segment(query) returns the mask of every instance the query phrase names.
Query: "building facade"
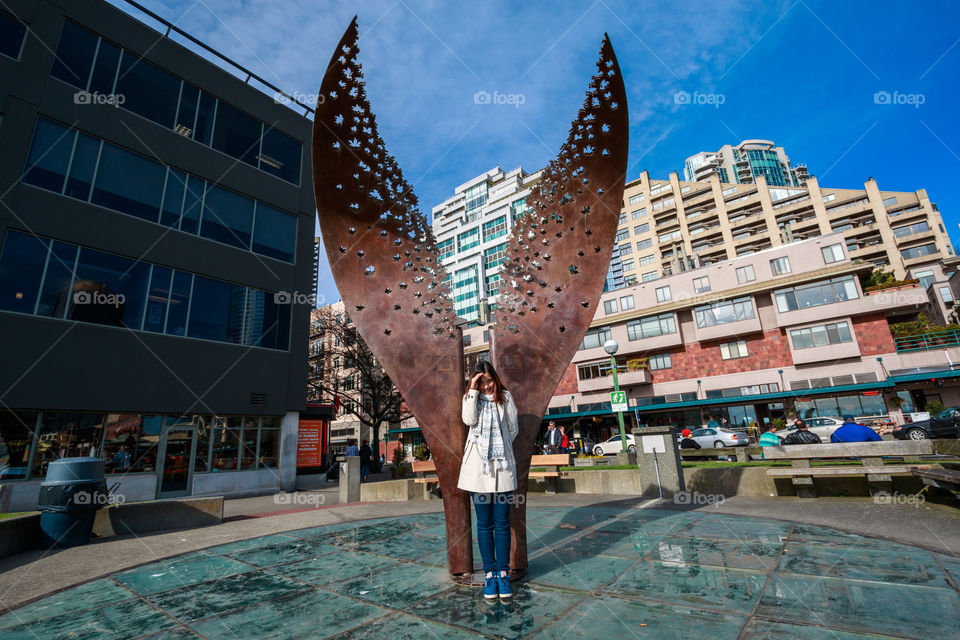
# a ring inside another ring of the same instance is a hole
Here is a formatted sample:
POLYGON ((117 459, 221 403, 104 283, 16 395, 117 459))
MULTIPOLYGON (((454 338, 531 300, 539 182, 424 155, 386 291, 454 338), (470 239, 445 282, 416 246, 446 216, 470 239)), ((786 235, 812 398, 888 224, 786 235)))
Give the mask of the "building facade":
POLYGON ((720 150, 712 152, 701 152, 686 159, 684 167, 685 181, 696 182, 708 181, 715 174, 722 183, 755 184, 758 176, 763 176, 768 186, 784 187, 789 186, 799 187, 804 186, 809 176, 805 164, 799 163, 792 165, 783 148, 768 140, 753 139, 741 141, 738 145, 723 145, 720 150))
POLYGON ((262 81, 241 68, 222 69, 173 41, 169 22, 158 31, 103 1, 11 0, 0 9, 0 32, 6 33, 0 54, 0 175, 7 186, 0 212, 0 331, 10 337, 0 372, 0 476, 8 509, 32 509, 48 462, 61 456, 98 455, 126 499, 261 492, 294 487, 298 411, 305 406, 307 336, 312 298, 314 215, 308 151, 312 121, 237 76, 262 81))
POLYGON ((845 250, 851 258, 889 269, 898 279, 935 277, 937 264, 954 254, 939 211, 924 189, 912 192, 882 191, 872 178, 859 190, 820 187, 815 177, 807 179, 805 188, 769 186, 763 176, 757 176, 755 184, 723 183, 715 173, 705 182, 680 181, 675 173, 666 180, 651 180, 646 171, 626 185, 621 220, 617 238, 626 284, 647 282, 669 275, 836 232, 843 233, 845 250))
MULTIPOLYGON (((914 318, 929 307, 927 292, 919 283, 875 291, 864 291, 860 279, 871 272, 872 265, 851 259, 842 233, 833 233, 735 258, 604 294, 592 325, 554 393, 546 416, 574 428, 575 433, 598 439, 609 437, 617 424, 609 402, 613 386, 610 358, 601 346, 611 338, 619 344, 616 358, 619 386, 628 393, 629 424, 664 424, 697 428, 711 417, 726 418, 732 425, 766 425, 793 412, 802 417, 855 415, 860 421, 902 422, 907 414, 937 401, 950 405, 960 401, 960 370, 953 365, 960 357, 960 347, 901 349, 891 335, 889 323, 914 318)), ((483 337, 488 328, 475 327, 472 352, 487 349, 483 337)))

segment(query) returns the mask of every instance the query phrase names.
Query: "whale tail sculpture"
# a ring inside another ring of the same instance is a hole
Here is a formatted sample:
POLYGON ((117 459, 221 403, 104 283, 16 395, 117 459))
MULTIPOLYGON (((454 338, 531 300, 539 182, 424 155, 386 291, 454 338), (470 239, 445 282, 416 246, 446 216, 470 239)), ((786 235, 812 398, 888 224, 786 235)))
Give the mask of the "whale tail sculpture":
MULTIPOLYGON (((356 17, 342 36, 324 75, 315 114, 312 151, 315 196, 322 235, 330 267, 349 316, 410 407, 432 451, 444 499, 449 572, 467 576, 473 569, 469 495, 456 488, 466 435, 460 414, 464 387, 463 344, 434 235, 395 159, 387 153, 365 94, 358 54, 356 17)), ((517 495, 526 494, 531 451, 546 407, 593 317, 604 284, 619 219, 627 158, 628 123, 624 85, 612 47, 606 35, 585 101, 557 158, 547 166, 527 203, 527 212, 516 220, 503 268, 504 285, 496 310, 496 325, 490 333, 493 361, 518 405, 521 431, 514 444, 520 480, 517 495)), ((524 500, 514 500, 511 567, 518 572, 527 567, 524 500)))

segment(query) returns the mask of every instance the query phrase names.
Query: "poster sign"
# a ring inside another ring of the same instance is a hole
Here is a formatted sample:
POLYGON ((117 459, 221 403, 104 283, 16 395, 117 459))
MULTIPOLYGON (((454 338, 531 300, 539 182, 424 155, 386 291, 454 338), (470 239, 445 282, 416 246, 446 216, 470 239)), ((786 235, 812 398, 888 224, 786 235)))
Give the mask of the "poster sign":
POLYGON ((626 391, 615 391, 610 393, 612 408, 611 410, 615 412, 623 412, 628 411, 627 396, 626 391))
POLYGON ((643 453, 665 453, 666 451, 664 436, 660 435, 643 435, 641 437, 642 449, 643 453))
POLYGON ((323 438, 326 424, 326 420, 299 420, 299 427, 297 453, 297 467, 314 467, 323 465, 323 438))

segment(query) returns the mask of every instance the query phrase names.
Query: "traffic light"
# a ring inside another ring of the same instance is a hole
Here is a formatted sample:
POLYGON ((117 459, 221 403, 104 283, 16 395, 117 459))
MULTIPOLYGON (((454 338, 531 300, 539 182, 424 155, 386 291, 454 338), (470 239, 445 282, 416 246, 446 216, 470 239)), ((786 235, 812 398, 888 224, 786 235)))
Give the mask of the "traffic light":
POLYGON ((942 387, 944 383, 943 379, 941 378, 933 378, 930 381, 934 386, 938 387, 942 387))

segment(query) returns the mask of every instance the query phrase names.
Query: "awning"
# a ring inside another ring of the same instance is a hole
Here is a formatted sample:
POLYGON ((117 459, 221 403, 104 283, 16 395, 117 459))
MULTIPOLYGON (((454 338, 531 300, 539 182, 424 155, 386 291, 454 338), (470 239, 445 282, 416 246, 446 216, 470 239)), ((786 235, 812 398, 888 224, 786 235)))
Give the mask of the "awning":
POLYGON ((388 430, 386 433, 390 434, 401 433, 405 433, 420 432, 422 428, 416 427, 411 428, 393 429, 388 430))

